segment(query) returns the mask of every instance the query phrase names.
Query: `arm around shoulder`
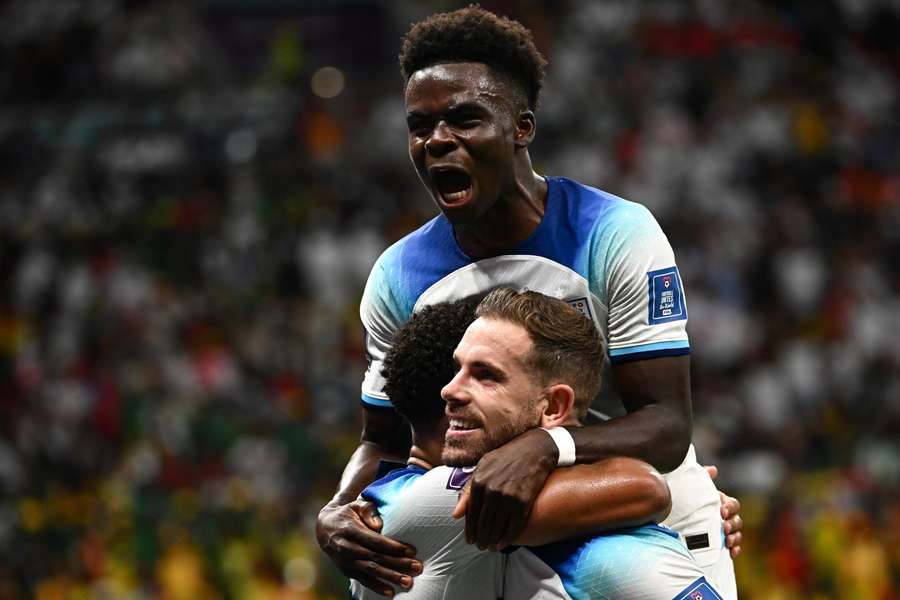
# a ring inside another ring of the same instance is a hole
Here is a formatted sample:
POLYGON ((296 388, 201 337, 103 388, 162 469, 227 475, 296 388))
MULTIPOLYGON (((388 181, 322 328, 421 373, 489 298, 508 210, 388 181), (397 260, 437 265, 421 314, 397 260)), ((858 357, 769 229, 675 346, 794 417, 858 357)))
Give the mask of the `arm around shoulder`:
POLYGON ((580 537, 662 520, 667 516, 671 505, 670 491, 661 475, 646 462, 626 457, 612 457, 594 463, 556 469, 549 477, 547 483, 536 500, 524 531, 515 542, 524 545, 540 545, 574 537, 580 537))

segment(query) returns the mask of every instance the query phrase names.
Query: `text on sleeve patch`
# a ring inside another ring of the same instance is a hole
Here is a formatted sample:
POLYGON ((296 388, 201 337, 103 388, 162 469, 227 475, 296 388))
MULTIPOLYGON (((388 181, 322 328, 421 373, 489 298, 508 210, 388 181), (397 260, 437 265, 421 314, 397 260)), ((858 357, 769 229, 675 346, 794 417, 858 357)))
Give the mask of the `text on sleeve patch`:
POLYGON ((648 324, 653 325, 687 319, 687 312, 679 274, 676 266, 660 269, 647 273, 648 279, 649 307, 648 324))

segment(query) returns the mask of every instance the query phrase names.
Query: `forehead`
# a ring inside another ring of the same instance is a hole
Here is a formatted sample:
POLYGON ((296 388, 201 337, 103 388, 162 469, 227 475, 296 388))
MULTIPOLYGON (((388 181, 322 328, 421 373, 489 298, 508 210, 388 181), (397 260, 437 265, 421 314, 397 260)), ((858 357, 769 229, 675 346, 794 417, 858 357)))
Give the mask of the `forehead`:
POLYGON ((433 65, 416 71, 410 78, 407 84, 405 97, 408 110, 430 110, 464 102, 493 103, 509 103, 509 93, 502 78, 498 77, 488 66, 482 63, 463 62, 461 63, 448 63, 433 65))
POLYGON ((531 351, 532 343, 526 330, 520 325, 504 320, 480 317, 473 322, 466 331, 456 351, 455 356, 460 363, 480 361, 488 361, 503 367, 511 368, 517 365, 523 365, 526 355, 531 351))

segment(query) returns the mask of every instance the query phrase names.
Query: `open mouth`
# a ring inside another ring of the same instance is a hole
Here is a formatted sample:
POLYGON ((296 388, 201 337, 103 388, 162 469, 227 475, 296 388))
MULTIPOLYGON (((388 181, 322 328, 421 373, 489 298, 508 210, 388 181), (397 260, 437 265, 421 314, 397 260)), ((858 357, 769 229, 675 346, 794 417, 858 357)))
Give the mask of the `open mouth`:
POLYGON ((448 437, 452 436, 461 435, 480 429, 480 424, 472 420, 454 418, 450 418, 448 424, 447 435, 448 437))
POLYGON ((450 167, 439 167, 431 170, 430 175, 436 190, 445 204, 450 205, 460 204, 467 200, 471 193, 472 189, 472 179, 470 175, 460 168, 450 167))

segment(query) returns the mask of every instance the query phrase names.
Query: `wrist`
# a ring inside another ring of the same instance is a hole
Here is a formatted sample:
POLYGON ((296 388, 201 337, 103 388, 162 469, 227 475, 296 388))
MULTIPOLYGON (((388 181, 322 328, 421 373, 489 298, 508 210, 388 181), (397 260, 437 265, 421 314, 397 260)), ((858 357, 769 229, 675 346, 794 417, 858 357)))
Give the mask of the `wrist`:
POLYGON ((556 466, 568 466, 574 464, 576 460, 576 452, 574 440, 570 432, 563 427, 557 427, 547 428, 541 427, 549 436, 557 451, 557 461, 556 466))

